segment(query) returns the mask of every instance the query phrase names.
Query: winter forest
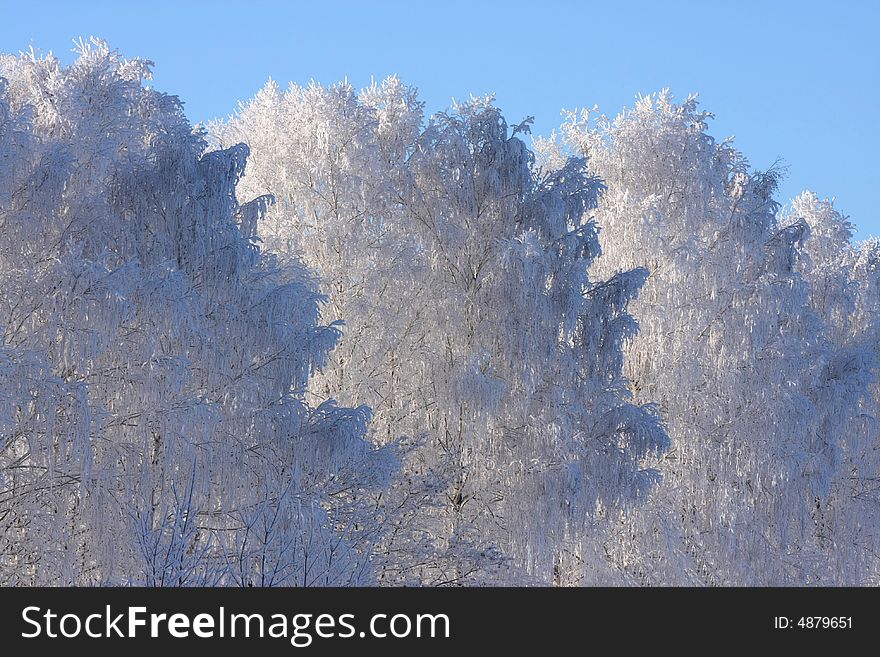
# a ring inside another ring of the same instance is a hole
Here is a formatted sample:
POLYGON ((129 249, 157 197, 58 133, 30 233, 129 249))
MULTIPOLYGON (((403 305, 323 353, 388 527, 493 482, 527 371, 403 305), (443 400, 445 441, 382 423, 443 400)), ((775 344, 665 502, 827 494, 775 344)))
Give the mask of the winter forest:
POLYGON ((641 586, 880 585, 880 240, 853 241, 854 224, 829 202, 808 191, 792 200, 775 197, 779 170, 756 171, 730 140, 713 139, 711 118, 696 99, 659 91, 608 119, 596 110, 571 112, 551 136, 532 138, 528 117, 506 117, 491 97, 476 97, 429 117, 416 89, 393 77, 358 91, 347 83, 281 87, 271 81, 226 120, 192 126, 179 99, 149 87, 152 64, 93 41, 81 41, 74 64, 32 52, 0 59, 0 585, 285 586, 641 586))

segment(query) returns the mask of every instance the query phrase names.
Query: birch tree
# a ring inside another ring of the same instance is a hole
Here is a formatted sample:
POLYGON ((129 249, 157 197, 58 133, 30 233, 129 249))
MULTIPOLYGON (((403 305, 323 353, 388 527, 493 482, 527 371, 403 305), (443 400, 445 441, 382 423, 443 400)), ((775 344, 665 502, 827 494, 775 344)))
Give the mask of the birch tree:
POLYGON ((619 268, 645 267, 652 273, 632 310, 642 327, 628 348, 625 373, 632 380, 637 400, 658 400, 674 446, 663 458, 664 485, 657 488, 650 504, 622 522, 608 553, 636 582, 691 584, 805 584, 861 581, 859 571, 833 566, 841 548, 822 529, 820 519, 842 462, 847 424, 854 416, 872 369, 865 351, 841 353, 831 339, 831 330, 815 303, 818 292, 803 275, 800 265, 811 227, 803 218, 780 223, 775 200, 776 172, 750 172, 747 160, 728 141, 716 142, 707 132, 710 114, 699 110, 694 96, 677 106, 667 92, 645 98, 612 121, 586 113, 573 113, 558 139, 542 145, 549 155, 565 148, 589 158, 591 167, 608 185, 597 212, 607 256, 597 260, 593 270, 598 277, 619 268))
POLYGON ((338 329, 318 322, 322 299, 304 268, 291 257, 283 263, 259 250, 252 227, 269 199, 239 203, 234 190, 249 154, 245 145, 207 153, 204 134, 187 123, 178 99, 145 87, 151 63, 126 59, 99 41, 79 43, 78 58, 70 67, 32 53, 0 58, 0 325, 3 329, 0 370, 0 582, 18 584, 270 585, 351 584, 371 581, 369 514, 354 502, 351 491, 378 484, 389 463, 363 440, 369 410, 337 406, 330 398, 307 402, 303 396, 310 376, 338 339, 338 329))
POLYGON ((876 239, 855 245, 853 238, 854 225, 835 209, 831 201, 820 199, 814 192, 803 192, 780 217, 783 224, 805 222, 811 234, 804 244, 798 266, 810 286, 810 306, 822 319, 833 350, 833 358, 822 375, 829 379, 851 381, 851 387, 836 400, 827 404, 831 413, 828 421, 836 428, 840 441, 840 465, 830 483, 828 498, 816 501, 814 516, 816 531, 830 552, 827 570, 841 574, 827 577, 825 581, 855 584, 876 584, 880 575, 877 547, 880 542, 880 498, 876 493, 876 483, 880 474, 880 445, 877 419, 880 415, 880 390, 877 386, 877 356, 880 351, 877 258, 876 239))
POLYGON ((643 461, 667 445, 652 405, 633 406, 622 373, 622 345, 637 329, 626 308, 646 277, 640 268, 593 282, 586 268, 600 254, 591 215, 601 183, 586 173, 583 159, 573 158, 554 171, 542 171, 519 135, 528 131, 528 122, 510 128, 490 98, 473 99, 424 122, 415 90, 392 78, 356 94, 350 85, 291 87, 284 93, 272 82, 228 121, 211 127, 220 147, 245 140, 252 148, 252 166, 238 188, 246 196, 274 193, 278 200, 258 227, 260 238, 284 259, 287 252, 300 253, 330 293, 325 321, 345 320, 344 337, 321 376, 313 380, 313 394, 365 400, 375 412, 370 436, 378 445, 398 441, 407 456, 403 473, 383 506, 388 524, 381 569, 386 580, 438 584, 514 581, 562 582, 572 576, 563 556, 567 545, 583 536, 597 504, 622 505, 649 489, 658 476, 643 461))

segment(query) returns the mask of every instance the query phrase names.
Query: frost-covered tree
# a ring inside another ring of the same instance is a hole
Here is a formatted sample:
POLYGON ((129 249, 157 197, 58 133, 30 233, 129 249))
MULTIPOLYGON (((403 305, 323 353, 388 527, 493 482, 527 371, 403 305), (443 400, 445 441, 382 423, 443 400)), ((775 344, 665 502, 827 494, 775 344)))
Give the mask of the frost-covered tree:
POLYGON ((798 266, 810 286, 810 306, 823 320, 826 332, 835 350, 834 359, 824 375, 857 383, 837 405, 843 409, 830 420, 840 424, 840 466, 831 481, 829 497, 823 503, 817 501, 815 520, 826 544, 834 544, 832 568, 847 575, 839 581, 877 584, 880 573, 880 498, 877 494, 877 482, 880 478, 880 391, 876 379, 877 358, 880 352, 880 281, 876 239, 857 245, 853 243, 853 224, 833 208, 833 202, 819 199, 814 193, 805 192, 794 200, 780 220, 786 225, 804 221, 811 233, 802 246, 798 266))
POLYGON ((151 63, 125 59, 101 42, 80 43, 77 62, 64 68, 55 57, 30 55, 0 57, 0 547, 0 584, 34 584, 271 585, 355 584, 372 581, 369 558, 374 532, 373 513, 358 503, 358 490, 380 484, 388 463, 363 440, 369 411, 337 406, 331 399, 304 400, 309 377, 338 339, 338 329, 319 323, 320 297, 311 278, 291 254, 282 262, 258 249, 253 230, 267 199, 238 203, 235 190, 249 151, 243 144, 207 154, 203 134, 188 124, 177 99, 145 87, 151 63))
MULTIPOLYGON (((825 532, 822 517, 841 467, 849 422, 855 417, 871 371, 866 350, 841 351, 834 346, 822 309, 815 305, 819 291, 802 276, 798 266, 811 230, 807 221, 777 222, 774 172, 749 173, 747 161, 726 141, 718 143, 706 132, 710 114, 698 110, 694 97, 677 106, 665 92, 644 98, 613 121, 593 120, 589 112, 571 115, 559 138, 538 144, 548 162, 567 149, 589 158, 590 167, 608 185, 597 210, 606 256, 597 260, 592 271, 601 277, 619 269, 646 267, 651 274, 631 310, 642 328, 626 350, 626 370, 639 400, 658 400, 673 446, 659 465, 665 476, 646 506, 624 517, 606 552, 636 582, 656 584, 788 584, 861 582, 865 573, 842 565, 841 552, 850 549, 825 532)), ((827 270, 840 288, 840 273, 827 270)))
POLYGON ((571 583, 584 573, 570 547, 581 545, 597 505, 615 508, 648 489, 656 476, 643 462, 667 444, 652 406, 633 406, 622 373, 622 345, 637 328, 625 308, 644 281, 645 270, 633 269, 593 282, 586 269, 600 255, 591 214, 601 184, 586 173, 582 158, 569 158, 553 171, 542 171, 519 136, 529 123, 510 128, 490 98, 474 99, 424 122, 416 92, 393 77, 358 94, 349 85, 292 87, 284 93, 272 82, 227 122, 211 127, 222 148, 243 140, 251 146, 252 159, 238 190, 244 196, 274 195, 276 200, 256 230, 265 245, 281 258, 301 254, 328 293, 325 322, 345 321, 344 336, 320 376, 312 379, 312 394, 367 402, 375 413, 370 436, 379 444, 399 442, 406 458, 402 475, 380 502, 386 528, 381 560, 383 581, 439 584, 529 581, 571 583))
POLYGON ((613 121, 575 112, 554 138, 524 144, 530 121, 510 127, 491 98, 476 98, 427 119, 416 90, 393 77, 358 92, 349 85, 267 86, 226 121, 193 129, 178 99, 148 88, 151 62, 125 59, 98 40, 79 44, 77 61, 65 68, 53 56, 0 56, 0 584, 303 585, 400 584, 880 584, 880 383, 880 242, 852 245, 852 225, 829 204, 806 192, 782 212, 774 200, 776 172, 754 172, 729 141, 715 142, 694 97, 676 105, 667 92, 644 98, 613 121))

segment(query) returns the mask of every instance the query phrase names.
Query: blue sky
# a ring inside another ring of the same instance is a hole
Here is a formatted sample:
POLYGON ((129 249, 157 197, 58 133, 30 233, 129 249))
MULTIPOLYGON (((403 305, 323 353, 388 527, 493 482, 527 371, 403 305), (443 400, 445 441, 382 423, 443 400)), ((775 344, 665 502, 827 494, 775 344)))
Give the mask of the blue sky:
POLYGON ((783 202, 806 188, 836 199, 836 206, 858 225, 857 238, 880 233, 880 216, 870 200, 877 180, 880 139, 875 123, 880 99, 880 0, 717 1, 605 2, 541 0, 533 3, 444 0, 437 2, 214 2, 150 0, 146 2, 0 2, 0 52, 16 52, 33 46, 71 60, 71 38, 98 35, 129 56, 142 56, 156 62, 154 86, 181 97, 193 122, 226 115, 258 90, 270 75, 284 85, 287 81, 333 83, 347 76, 357 87, 394 73, 418 86, 430 112, 442 109, 454 98, 494 92, 510 123, 534 114, 536 134, 547 134, 561 122, 560 109, 595 105, 612 115, 641 95, 669 87, 678 99, 698 91, 703 107, 717 114, 710 131, 719 138, 731 135, 756 168, 767 168, 780 156, 789 168, 778 197, 783 202))

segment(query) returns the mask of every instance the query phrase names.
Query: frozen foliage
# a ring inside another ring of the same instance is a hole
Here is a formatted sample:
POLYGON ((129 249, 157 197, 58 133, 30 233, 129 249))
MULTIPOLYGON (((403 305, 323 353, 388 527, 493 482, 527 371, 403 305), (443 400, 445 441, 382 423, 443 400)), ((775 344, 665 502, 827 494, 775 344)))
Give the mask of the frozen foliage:
POLYGON ((596 283, 587 277, 587 267, 600 254, 591 215, 601 184, 586 172, 584 159, 573 157, 551 172, 540 169, 518 133, 528 131, 528 122, 510 129, 490 98, 476 98, 424 122, 416 92, 393 77, 358 94, 349 85, 278 88, 272 81, 228 123, 211 126, 222 147, 244 141, 253 149, 248 172, 238 186, 244 196, 274 194, 276 201, 257 230, 265 245, 283 258, 300 256, 320 278, 329 299, 325 321, 345 320, 344 336, 320 375, 311 379, 311 394, 367 403, 375 411, 370 434, 377 444, 399 443, 406 456, 402 473, 378 501, 385 523, 384 540, 376 554, 381 581, 414 583, 561 582, 567 547, 588 540, 589 518, 598 504, 619 508, 646 491, 658 476, 643 463, 668 444, 653 406, 633 406, 622 372, 622 345, 637 329, 625 308, 645 279, 644 269, 622 272, 596 283))
POLYGON ((0 584, 121 584, 182 585, 357 584, 370 582, 370 515, 349 492, 380 483, 384 460, 363 439, 369 413, 365 407, 342 408, 327 400, 303 400, 310 373, 323 363, 338 337, 338 329, 318 323, 320 297, 305 270, 291 258, 283 263, 257 250, 252 226, 262 201, 239 205, 234 186, 244 170, 248 148, 240 144, 204 155, 205 141, 185 120, 178 99, 141 86, 149 76, 149 61, 126 60, 98 41, 80 44, 78 61, 64 69, 54 57, 6 56, 0 59, 0 323, 0 584))
POLYGON ((880 544, 880 525, 878 485, 880 478, 880 425, 880 388, 869 374, 875 371, 880 350, 880 251, 875 239, 856 245, 852 243, 853 224, 834 210, 832 203, 806 191, 792 202, 792 208, 782 216, 783 225, 802 221, 809 227, 810 237, 805 243, 798 267, 810 284, 810 307, 823 318, 834 353, 822 374, 832 384, 836 397, 827 401, 838 409, 828 420, 839 424, 840 466, 829 483, 829 494, 822 504, 818 500, 815 515, 817 530, 824 541, 836 543, 834 562, 828 566, 846 574, 840 581, 880 584, 880 566, 877 549, 880 544))
POLYGON ((561 138, 540 144, 549 162, 566 148, 585 157, 607 186, 597 212, 606 254, 592 268, 600 277, 620 268, 646 267, 652 273, 631 310, 642 328, 626 350, 626 369, 638 399, 659 402, 673 445, 657 466, 665 476, 646 504, 622 519, 608 550, 619 567, 635 581, 650 584, 850 584, 876 581, 878 516, 875 486, 878 474, 876 413, 870 387, 876 364, 876 302, 858 298, 870 276, 852 264, 871 249, 851 250, 849 225, 826 204, 807 194, 795 201, 792 214, 778 220, 774 171, 750 173, 745 159, 726 142, 718 143, 707 134, 708 113, 699 111, 694 97, 676 106, 667 92, 644 98, 614 121, 574 113, 561 131, 561 138))
POLYGON ((677 105, 666 91, 643 99, 612 121, 591 112, 571 113, 557 135, 526 144, 530 120, 510 127, 491 98, 475 98, 426 119, 415 89, 392 77, 359 92, 347 84, 281 88, 272 81, 234 115, 205 129, 188 124, 178 99, 148 88, 151 62, 126 59, 96 40, 80 43, 72 66, 31 53, 0 58, 0 584, 298 585, 648 584, 880 584, 880 385, 880 241, 852 244, 852 225, 828 203, 807 192, 783 210, 774 199, 778 171, 754 172, 729 141, 715 142, 693 96, 677 105))

